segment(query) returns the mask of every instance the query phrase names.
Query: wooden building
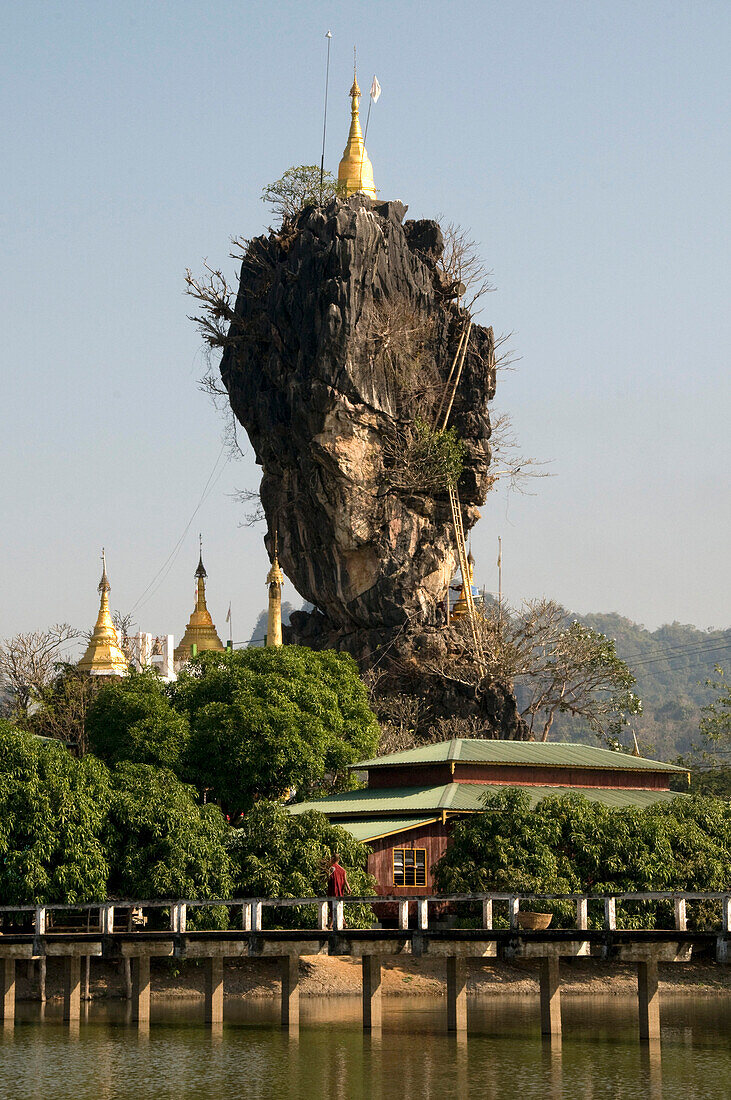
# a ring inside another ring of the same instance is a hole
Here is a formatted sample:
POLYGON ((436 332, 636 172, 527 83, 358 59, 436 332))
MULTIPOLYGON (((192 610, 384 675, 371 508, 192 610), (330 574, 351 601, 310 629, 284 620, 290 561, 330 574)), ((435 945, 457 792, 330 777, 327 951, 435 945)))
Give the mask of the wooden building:
POLYGON ((428 745, 357 763, 353 768, 367 780, 366 788, 335 794, 315 802, 295 804, 289 808, 293 814, 316 808, 371 848, 367 869, 375 876, 379 894, 407 896, 412 893, 430 893, 433 888, 431 868, 448 847, 451 823, 457 818, 484 811, 485 794, 511 786, 525 788, 534 804, 548 796, 575 791, 611 807, 645 807, 677 796, 669 789, 670 777, 685 770, 673 765, 580 744, 467 739, 456 739, 428 745))

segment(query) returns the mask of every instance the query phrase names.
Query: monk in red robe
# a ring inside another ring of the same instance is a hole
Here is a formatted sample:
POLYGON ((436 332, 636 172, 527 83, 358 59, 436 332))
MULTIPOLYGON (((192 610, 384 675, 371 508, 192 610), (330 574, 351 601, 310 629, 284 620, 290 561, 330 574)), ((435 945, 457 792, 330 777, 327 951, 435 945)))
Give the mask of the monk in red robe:
MULTIPOLYGON (((334 853, 332 859, 329 871, 327 890, 328 897, 338 899, 343 897, 345 893, 352 893, 348 879, 347 873, 340 863, 340 858, 338 853, 334 853)), ((328 922, 328 928, 332 928, 334 907, 330 906, 330 918, 328 922)))

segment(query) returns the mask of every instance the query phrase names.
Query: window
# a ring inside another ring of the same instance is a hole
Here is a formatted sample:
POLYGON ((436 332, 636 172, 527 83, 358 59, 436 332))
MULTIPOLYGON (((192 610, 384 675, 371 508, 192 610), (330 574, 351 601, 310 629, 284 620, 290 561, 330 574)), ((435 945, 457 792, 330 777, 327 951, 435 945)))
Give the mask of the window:
POLYGON ((393 853, 393 885, 398 886, 414 887, 419 886, 426 886, 426 849, 414 849, 394 848, 393 853))

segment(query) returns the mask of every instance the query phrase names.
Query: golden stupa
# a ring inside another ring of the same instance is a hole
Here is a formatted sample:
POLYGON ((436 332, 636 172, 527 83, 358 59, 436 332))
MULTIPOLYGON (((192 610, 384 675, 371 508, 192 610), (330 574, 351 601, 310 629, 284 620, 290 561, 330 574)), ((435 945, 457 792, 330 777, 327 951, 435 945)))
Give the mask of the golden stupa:
POLYGON ((202 561, 202 543, 201 543, 199 563, 195 573, 196 581, 196 602, 195 607, 180 643, 174 651, 174 662, 186 662, 194 652, 192 648, 195 644, 197 654, 206 651, 223 651, 224 647, 217 633, 216 629, 206 605, 205 590, 205 581, 207 574, 202 561))
POLYGON ((347 196, 357 193, 363 193, 373 198, 377 198, 372 165, 365 148, 359 117, 359 102, 361 94, 354 65, 354 80, 349 94, 352 100, 351 109, 351 123, 347 143, 338 170, 338 181, 343 187, 347 196))
POLYGON ((266 578, 266 582, 269 588, 268 611, 266 646, 282 646, 282 638, 281 596, 284 576, 278 562, 278 540, 275 534, 275 543, 274 556, 271 567, 266 578))
POLYGON ((474 577, 474 558, 470 549, 467 560, 469 571, 469 577, 467 581, 463 578, 462 587, 451 613, 451 617, 458 619, 468 614, 468 605, 466 593, 466 585, 469 584, 471 590, 473 585, 474 577))
POLYGON ((86 652, 77 665, 79 669, 94 675, 107 675, 126 676, 129 671, 129 662, 120 647, 118 635, 112 621, 109 605, 109 596, 110 586, 107 575, 104 549, 102 552, 103 571, 98 590, 101 594, 99 614, 86 652))

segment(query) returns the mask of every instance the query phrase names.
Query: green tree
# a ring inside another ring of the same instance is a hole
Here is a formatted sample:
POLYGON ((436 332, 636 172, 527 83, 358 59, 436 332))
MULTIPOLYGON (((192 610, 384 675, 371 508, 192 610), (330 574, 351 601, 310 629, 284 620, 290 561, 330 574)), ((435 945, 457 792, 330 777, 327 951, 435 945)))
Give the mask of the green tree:
POLYGON ((716 664, 715 668, 716 678, 706 680, 706 685, 711 688, 718 697, 702 708, 702 719, 700 725, 700 730, 714 745, 731 748, 731 685, 722 666, 716 664))
POLYGON ((103 839, 105 821, 110 799, 109 773, 105 766, 93 757, 75 760, 60 742, 46 742, 0 721, 0 894, 3 904, 18 904, 91 901, 105 896, 109 871, 109 855, 103 839))
POLYGON ((369 707, 366 689, 350 656, 329 652, 316 652, 304 647, 289 646, 206 653, 191 661, 179 677, 174 692, 175 707, 189 714, 191 733, 187 760, 189 777, 203 790, 209 789, 233 819, 261 799, 277 799, 293 788, 300 798, 355 785, 347 766, 376 752, 379 734, 377 722, 369 707))
POLYGON ((224 844, 228 827, 217 806, 198 804, 193 788, 180 782, 172 772, 143 764, 121 763, 112 771, 112 788, 106 834, 106 839, 112 862, 109 884, 111 895, 124 898, 225 898, 231 895, 232 883, 229 858, 224 844))
MULTIPOLYGON (((261 801, 243 817, 241 827, 230 831, 228 849, 234 868, 236 895, 242 897, 313 897, 325 895, 330 857, 338 851, 354 896, 368 896, 375 892, 375 880, 366 872, 368 849, 343 828, 330 823, 324 815, 314 810, 293 816, 282 803, 261 801)), ((270 927, 313 927, 316 917, 314 906, 264 908, 264 921, 270 927)), ((370 906, 348 906, 346 916, 350 926, 369 926, 374 919, 370 906)))
POLYGON ((313 165, 292 166, 285 171, 282 177, 263 188, 261 199, 272 206, 273 211, 280 216, 283 222, 290 221, 307 205, 321 205, 330 201, 333 197, 346 194, 343 186, 330 172, 324 171, 321 184, 320 167, 313 165))
MULTIPOLYGON (((681 797, 643 809, 613 809, 575 794, 544 799, 531 810, 529 795, 516 787, 485 798, 485 813, 456 823, 452 835, 452 845, 435 867, 435 879, 439 892, 595 893, 604 894, 651 891, 722 891, 728 889, 728 869, 731 864, 731 805, 713 797, 681 797)), ((618 907, 618 918, 624 925, 649 927, 672 919, 667 904, 627 903, 618 907)), ((692 917, 698 923, 718 917, 695 908, 692 917)), ((551 903, 547 907, 561 916, 572 917, 565 905, 551 903)))
POLYGON ((188 725, 187 714, 176 711, 172 705, 165 685, 154 670, 140 672, 133 671, 124 679, 114 679, 100 687, 91 704, 86 721, 87 737, 91 751, 111 765, 124 761, 156 765, 177 771, 188 744, 188 725))

